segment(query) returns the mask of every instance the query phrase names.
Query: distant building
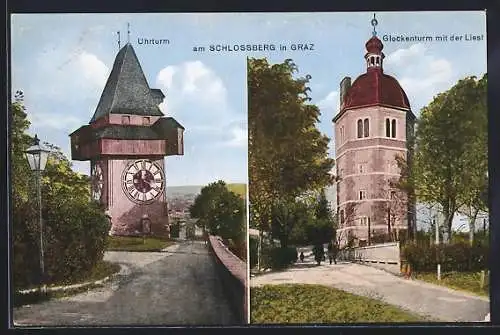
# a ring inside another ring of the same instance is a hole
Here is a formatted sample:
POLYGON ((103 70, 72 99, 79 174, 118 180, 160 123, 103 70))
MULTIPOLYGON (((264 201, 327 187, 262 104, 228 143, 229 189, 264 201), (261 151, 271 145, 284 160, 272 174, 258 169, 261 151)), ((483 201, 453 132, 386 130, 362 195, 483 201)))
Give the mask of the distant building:
POLYGON ((383 45, 374 30, 373 36, 366 42, 365 59, 367 70, 351 83, 351 77, 345 77, 340 84, 340 111, 334 118, 336 167, 338 176, 336 202, 339 224, 337 234, 345 244, 352 237, 355 243, 367 242, 369 236, 381 234, 392 234, 397 237, 403 231, 407 229, 408 221, 415 222, 414 204, 408 203, 407 196, 396 188, 391 182, 398 180, 401 172, 396 161, 397 154, 411 162, 411 150, 408 146, 408 141, 414 134, 415 116, 411 110, 409 101, 406 94, 395 78, 384 73, 383 68, 384 55, 382 51, 383 45))

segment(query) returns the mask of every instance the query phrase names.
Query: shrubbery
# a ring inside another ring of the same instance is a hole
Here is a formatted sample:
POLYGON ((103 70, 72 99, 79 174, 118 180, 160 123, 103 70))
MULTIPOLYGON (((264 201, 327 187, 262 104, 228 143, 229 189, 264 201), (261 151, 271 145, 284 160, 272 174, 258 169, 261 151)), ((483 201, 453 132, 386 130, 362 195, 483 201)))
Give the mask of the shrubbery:
POLYGON ((272 248, 263 248, 262 253, 262 264, 264 268, 278 269, 282 269, 287 267, 293 263, 297 261, 298 257, 297 249, 294 247, 288 247, 284 248, 278 247, 272 248))
MULTIPOLYGON (((83 203, 79 201, 74 201, 70 198, 62 202, 58 199, 49 199, 45 202, 43 210, 44 232, 44 256, 45 282, 71 283, 85 277, 92 269, 95 264, 102 259, 106 245, 106 239, 109 228, 108 220, 102 211, 96 203, 83 203)), ((13 245, 13 264, 14 286, 19 289, 39 283, 40 278, 39 251, 39 229, 36 205, 31 202, 27 202, 20 207, 13 216, 13 230, 14 234, 13 245)))
POLYGON ((250 263, 250 268, 254 268, 258 263, 258 238, 249 237, 249 243, 250 263))
POLYGON ((180 225, 177 223, 175 223, 170 225, 170 237, 173 238, 179 238, 180 229, 180 225))
POLYGON ((475 245, 471 246, 466 243, 459 243, 425 246, 412 243, 408 243, 402 249, 402 258, 408 262, 414 271, 421 272, 435 271, 439 261, 443 271, 457 271, 461 272, 474 271, 479 271, 488 268, 488 258, 489 248, 485 245, 475 245))
MULTIPOLYGON (((69 161, 57 147, 44 144, 52 150, 42 177, 42 205, 45 280, 46 284, 56 283, 60 284, 73 283, 87 277, 102 258, 106 247, 109 224, 102 208, 96 203, 91 201, 89 177, 74 172, 69 161)), ((20 97, 15 99, 19 100, 12 104, 11 168, 12 200, 12 276, 14 289, 22 289, 39 284, 41 279, 40 260, 40 237, 39 214, 34 176, 24 156, 24 151, 33 144, 33 139, 25 133, 30 125, 20 97)))

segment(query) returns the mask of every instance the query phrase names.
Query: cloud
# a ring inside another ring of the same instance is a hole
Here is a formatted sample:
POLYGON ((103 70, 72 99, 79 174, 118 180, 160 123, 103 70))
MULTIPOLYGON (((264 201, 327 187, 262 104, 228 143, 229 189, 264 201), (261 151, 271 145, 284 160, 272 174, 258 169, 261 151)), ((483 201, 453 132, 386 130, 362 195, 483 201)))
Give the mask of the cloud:
POLYGON ((156 78, 156 85, 165 92, 166 97, 164 102, 160 107, 164 113, 175 117, 191 133, 215 140, 215 141, 224 139, 225 145, 236 146, 243 141, 243 129, 246 134, 246 129, 234 127, 235 123, 246 122, 246 113, 237 113, 229 106, 227 89, 222 79, 209 67, 200 61, 190 61, 175 65, 171 65, 160 70, 156 78), (228 132, 232 137, 227 138, 228 132))
POLYGON ((59 130, 75 130, 83 124, 88 123, 83 120, 77 117, 73 116, 69 114, 65 114, 47 113, 43 112, 43 113, 28 114, 30 122, 34 123, 38 127, 45 127, 54 129, 59 130))
POLYGON ((70 99, 84 99, 90 97, 98 99, 104 87, 107 78, 109 74, 109 68, 97 56, 82 49, 78 48, 71 50, 58 47, 53 48, 47 48, 41 52, 36 59, 36 86, 31 88, 31 94, 39 95, 60 101, 70 99))
POLYGON ((427 46, 420 44, 415 44, 405 49, 399 49, 388 55, 385 61, 385 70, 389 73, 397 78, 400 84, 407 94, 414 112, 418 112, 420 108, 429 103, 435 95, 450 88, 457 79, 457 74, 454 73, 451 62, 443 58, 438 58, 432 55, 427 46))
POLYGON ((230 133, 231 137, 228 141, 222 143, 225 145, 231 147, 246 147, 248 144, 248 136, 247 127, 245 126, 235 126, 229 130, 229 135, 230 133))
POLYGON ((322 114, 334 115, 337 114, 339 107, 340 104, 339 99, 339 95, 338 91, 331 91, 321 100, 317 104, 322 114))
POLYGON ((47 46, 34 55, 34 61, 17 68, 15 62, 13 71, 17 76, 13 90, 22 89, 26 97, 25 103, 28 111, 28 119, 39 128, 45 128, 71 131, 89 121, 81 119, 80 115, 86 115, 93 112, 87 108, 95 108, 109 73, 109 68, 94 54, 79 48, 70 49, 63 46, 47 46))

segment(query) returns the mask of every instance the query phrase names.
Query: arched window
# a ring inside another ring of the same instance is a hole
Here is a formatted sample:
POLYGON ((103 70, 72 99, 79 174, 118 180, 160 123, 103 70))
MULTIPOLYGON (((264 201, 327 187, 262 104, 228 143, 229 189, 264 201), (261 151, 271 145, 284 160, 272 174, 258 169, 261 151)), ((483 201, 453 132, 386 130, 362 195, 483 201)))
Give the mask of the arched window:
POLYGON ((390 120, 388 119, 386 119, 386 137, 390 137, 391 134, 390 129, 390 120))
POLYGON ((357 125, 357 136, 358 138, 362 138, 363 136, 363 125, 362 120, 358 120, 357 125))
POLYGON ((374 63, 374 57, 370 57, 370 63, 373 67, 374 63))
POLYGON ((391 127, 392 133, 391 131, 392 138, 396 138, 396 120, 394 119, 393 118, 391 127))
POLYGON ((379 65, 380 63, 380 59, 378 56, 376 59, 376 65, 379 65))
POLYGON ((369 137, 369 119, 365 118, 367 119, 364 119, 364 137, 369 137))

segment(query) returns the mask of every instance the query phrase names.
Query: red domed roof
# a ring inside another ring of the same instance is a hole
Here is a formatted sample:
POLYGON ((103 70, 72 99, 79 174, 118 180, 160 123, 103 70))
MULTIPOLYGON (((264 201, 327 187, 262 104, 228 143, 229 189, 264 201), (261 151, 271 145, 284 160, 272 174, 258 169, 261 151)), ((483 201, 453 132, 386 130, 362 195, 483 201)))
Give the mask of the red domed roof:
POLYGON ((375 35, 367 41, 365 45, 366 49, 369 53, 379 53, 382 51, 383 47, 383 45, 381 41, 375 35))
POLYGON ((400 108, 410 109, 409 101, 406 94, 394 77, 384 74, 381 69, 374 71, 367 71, 367 73, 361 75, 356 79, 348 90, 344 100, 343 109, 373 105, 385 105, 400 108))

